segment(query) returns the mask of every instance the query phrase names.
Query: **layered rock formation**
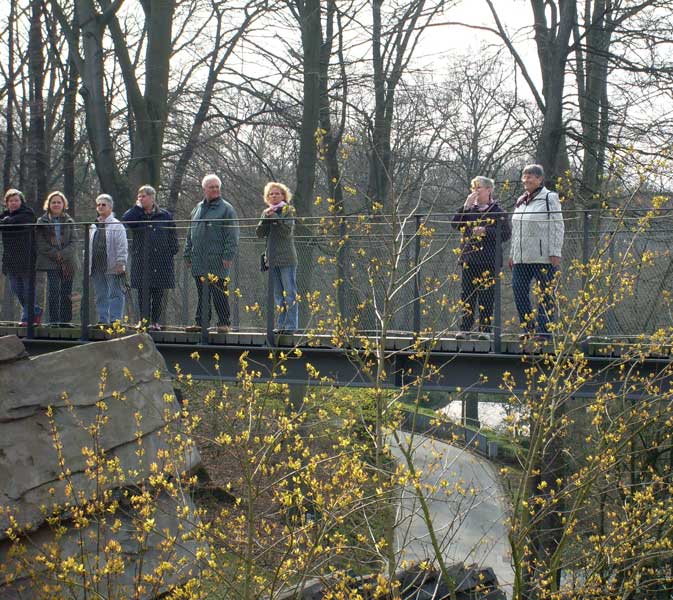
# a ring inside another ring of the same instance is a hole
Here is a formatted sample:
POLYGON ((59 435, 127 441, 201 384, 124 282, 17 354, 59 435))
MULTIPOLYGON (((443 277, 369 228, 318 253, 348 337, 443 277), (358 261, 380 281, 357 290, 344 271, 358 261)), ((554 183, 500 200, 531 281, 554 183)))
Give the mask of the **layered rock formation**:
POLYGON ((192 447, 179 445, 180 408, 164 361, 148 335, 137 335, 85 345, 28 359, 18 338, 0 338, 0 552, 0 600, 40 596, 46 589, 52 597, 59 597, 58 587, 74 597, 92 597, 90 586, 108 587, 103 597, 136 597, 135 589, 142 587, 139 598, 153 598, 194 571, 198 546, 191 535, 198 524, 192 502, 180 485, 180 474, 197 466, 198 455, 192 447), (62 563, 67 560, 76 576, 74 584, 62 563), (57 580, 58 567, 65 573, 62 583, 57 580), (13 556, 20 547, 24 553, 20 560, 13 556), (51 563, 45 557, 57 555, 51 563))

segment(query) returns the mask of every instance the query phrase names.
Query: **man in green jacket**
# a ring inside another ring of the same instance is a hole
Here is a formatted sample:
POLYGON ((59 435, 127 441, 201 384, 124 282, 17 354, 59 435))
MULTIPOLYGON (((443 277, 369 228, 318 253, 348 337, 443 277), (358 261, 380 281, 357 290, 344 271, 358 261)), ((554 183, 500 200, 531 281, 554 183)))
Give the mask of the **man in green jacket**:
MULTIPOLYGON (((222 333, 228 331, 230 326, 230 312, 227 287, 231 267, 238 250, 239 238, 239 228, 236 212, 231 204, 221 197, 221 181, 215 174, 209 174, 202 179, 204 198, 193 209, 184 252, 184 258, 190 268, 196 284, 198 293, 198 301, 194 326, 185 328, 189 331, 200 331, 202 324, 201 304, 206 284, 210 286, 210 295, 218 316, 218 322, 215 331, 222 333)), ((211 306, 208 302, 208 322, 210 322, 211 306)))

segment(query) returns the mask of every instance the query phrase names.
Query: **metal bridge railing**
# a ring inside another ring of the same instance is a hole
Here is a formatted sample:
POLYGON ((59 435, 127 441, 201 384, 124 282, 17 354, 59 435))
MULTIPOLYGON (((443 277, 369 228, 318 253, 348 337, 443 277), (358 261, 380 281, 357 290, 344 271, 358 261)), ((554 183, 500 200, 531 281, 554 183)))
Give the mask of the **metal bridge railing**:
MULTIPOLYGON (((473 297, 465 294, 465 254, 460 251, 470 233, 452 226, 452 214, 432 214, 391 220, 381 217, 327 217, 296 220, 294 238, 297 254, 297 283, 300 310, 299 329, 377 332, 385 324, 389 331, 449 335, 472 328, 472 335, 488 334, 497 352, 502 334, 521 332, 515 299, 515 283, 507 265, 511 242, 503 240, 502 222, 495 223, 495 262, 502 267, 488 270, 479 265, 473 268, 473 297)), ((207 231, 218 230, 223 241, 236 228, 240 237, 235 257, 229 267, 223 265, 222 243, 216 241, 191 253, 191 265, 184 258, 190 223, 182 220, 159 225, 143 222, 126 231, 128 248, 125 272, 117 277, 124 296, 123 318, 129 323, 174 328, 194 326, 198 311, 203 342, 208 343, 208 327, 226 324, 233 329, 267 332, 271 341, 279 310, 269 292, 269 271, 260 271, 260 257, 267 244, 255 235, 257 220, 240 219, 237 223, 203 222, 207 231), (226 292, 228 311, 222 308, 220 292, 226 292)), ((553 298, 568 304, 592 283, 596 302, 604 302, 607 277, 597 284, 583 267, 595 259, 613 265, 613 277, 619 277, 626 293, 603 313, 601 331, 607 335, 638 336, 672 324, 670 304, 673 287, 673 262, 669 251, 673 236, 673 214, 599 212, 564 212, 565 235, 561 268, 553 281, 553 298)), ((26 225, 19 231, 0 224, 3 241, 0 320, 13 323, 26 316, 28 338, 35 334, 34 323, 59 324, 69 315, 69 324, 81 327, 82 337, 87 340, 89 328, 101 320, 90 265, 100 264, 100 246, 94 247, 90 223, 75 223, 72 239, 76 259, 72 268, 45 269, 39 252, 47 252, 44 241, 56 238, 50 225, 26 225), (18 234, 29 248, 35 248, 23 276, 25 313, 21 316, 11 266, 15 257, 6 252, 18 234), (60 281, 68 281, 64 291, 57 286, 60 281), (26 300, 35 295, 35 304, 26 300)), ((550 317, 567 308, 550 305, 550 317)), ((532 308, 539 300, 531 296, 532 308)))

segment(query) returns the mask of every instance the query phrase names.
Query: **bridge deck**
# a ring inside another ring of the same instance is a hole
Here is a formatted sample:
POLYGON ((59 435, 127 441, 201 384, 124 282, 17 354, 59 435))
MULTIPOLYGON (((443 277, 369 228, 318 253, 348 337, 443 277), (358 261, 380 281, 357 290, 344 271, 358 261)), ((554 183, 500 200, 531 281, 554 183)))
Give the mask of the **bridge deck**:
MULTIPOLYGON (((648 344, 649 337, 603 336, 586 338, 582 348, 588 356, 619 357, 639 344, 648 344)), ((67 342, 101 341, 119 336, 96 326, 89 327, 87 339, 83 340, 81 328, 77 326, 67 328, 39 326, 33 328, 33 339, 38 340, 50 340, 67 342)), ((495 352, 494 339, 458 339, 453 335, 449 334, 434 338, 420 337, 433 342, 433 351, 437 352, 486 354, 495 352)), ((269 347, 266 332, 260 329, 222 333, 208 333, 208 344, 216 346, 269 347)), ((276 347, 292 347, 337 348, 330 334, 302 333, 276 336, 276 347)), ((168 326, 164 330, 148 332, 157 344, 202 345, 202 334, 198 332, 186 332, 184 328, 168 326)), ((553 353, 554 349, 552 341, 542 345, 523 342, 515 334, 502 334, 499 354, 527 355, 544 351, 553 353)), ((390 351, 411 349, 416 339, 412 332, 393 331, 386 338, 385 349, 390 351)), ((27 327, 20 327, 15 323, 0 322, 0 335, 16 335, 21 338, 27 338, 27 327)), ((667 345, 648 352, 648 357, 659 358, 671 356, 673 349, 667 345)), ((359 349, 364 338, 375 340, 375 334, 364 334, 349 340, 345 347, 359 349)), ((125 334, 135 333, 135 328, 126 328, 125 334)))
MULTIPOLYGON (((201 334, 170 329, 150 334, 173 372, 178 364, 181 372, 197 379, 235 381, 239 376, 239 359, 245 352, 258 381, 274 380, 290 384, 323 384, 358 387, 373 387, 373 380, 362 366, 374 357, 361 350, 362 339, 355 339, 346 347, 336 347, 330 335, 278 335, 275 347, 268 344, 266 334, 260 331, 238 331, 225 334, 209 333, 207 345, 202 343, 201 334), (326 379, 310 378, 307 371, 308 362, 326 379)), ((502 382, 504 373, 509 372, 513 390, 518 391, 526 388, 526 371, 534 364, 542 371, 547 371, 551 365, 540 356, 555 352, 551 342, 542 348, 522 343, 515 336, 505 336, 501 343, 501 352, 494 352, 492 340, 457 340, 451 336, 434 340, 427 364, 414 352, 414 336, 399 331, 386 339, 386 374, 383 386, 393 388, 414 382, 422 374, 424 389, 428 391, 470 390, 485 393, 506 394, 502 382)), ((653 345, 649 355, 632 356, 629 352, 649 341, 624 338, 591 338, 583 344, 589 364, 595 375, 574 392, 575 396, 591 397, 602 384, 609 383, 630 398, 640 398, 653 391, 646 391, 638 377, 654 378, 664 390, 673 386, 671 348, 653 345), (618 368, 624 363, 629 364, 628 370, 618 368)), ((115 336, 94 327, 89 330, 90 340, 82 340, 80 328, 35 327, 33 338, 27 338, 25 328, 0 324, 0 335, 19 334, 32 355, 115 336)))

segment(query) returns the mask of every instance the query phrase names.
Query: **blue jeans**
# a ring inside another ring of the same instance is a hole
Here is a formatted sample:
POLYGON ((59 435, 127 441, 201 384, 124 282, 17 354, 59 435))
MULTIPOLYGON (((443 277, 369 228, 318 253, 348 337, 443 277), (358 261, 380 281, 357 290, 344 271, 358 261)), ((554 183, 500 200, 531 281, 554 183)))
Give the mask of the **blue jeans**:
POLYGON ((53 323, 70 323, 72 320, 72 302, 71 298, 73 283, 72 278, 65 278, 60 269, 46 271, 47 275, 47 295, 49 319, 53 323))
POLYGON ((281 267, 271 267, 270 272, 271 282, 273 286, 275 303, 280 309, 277 324, 278 329, 282 330, 293 331, 298 328, 298 314, 297 291, 296 276, 297 266, 283 266, 281 267))
POLYGON ((95 294, 95 298, 98 315, 98 322, 108 324, 112 323, 117 320, 121 321, 123 317, 125 301, 125 292, 124 287, 125 275, 110 274, 98 272, 91 273, 95 294))
MULTIPOLYGON (((28 322, 28 308, 29 302, 28 295, 31 276, 28 274, 19 274, 15 275, 9 274, 8 276, 10 283, 11 290, 17 298, 22 308, 21 322, 28 322)), ((35 303, 35 284, 33 284, 33 295, 32 302, 34 305, 34 317, 39 316, 43 310, 35 303)))
POLYGON ((552 264, 533 263, 520 263, 514 265, 512 281, 514 298, 521 325, 531 332, 542 334, 548 334, 547 324, 554 320, 555 304, 554 292, 552 283, 557 269, 552 264), (530 288, 532 280, 536 280, 542 292, 537 310, 537 315, 533 319, 530 295, 530 288))

